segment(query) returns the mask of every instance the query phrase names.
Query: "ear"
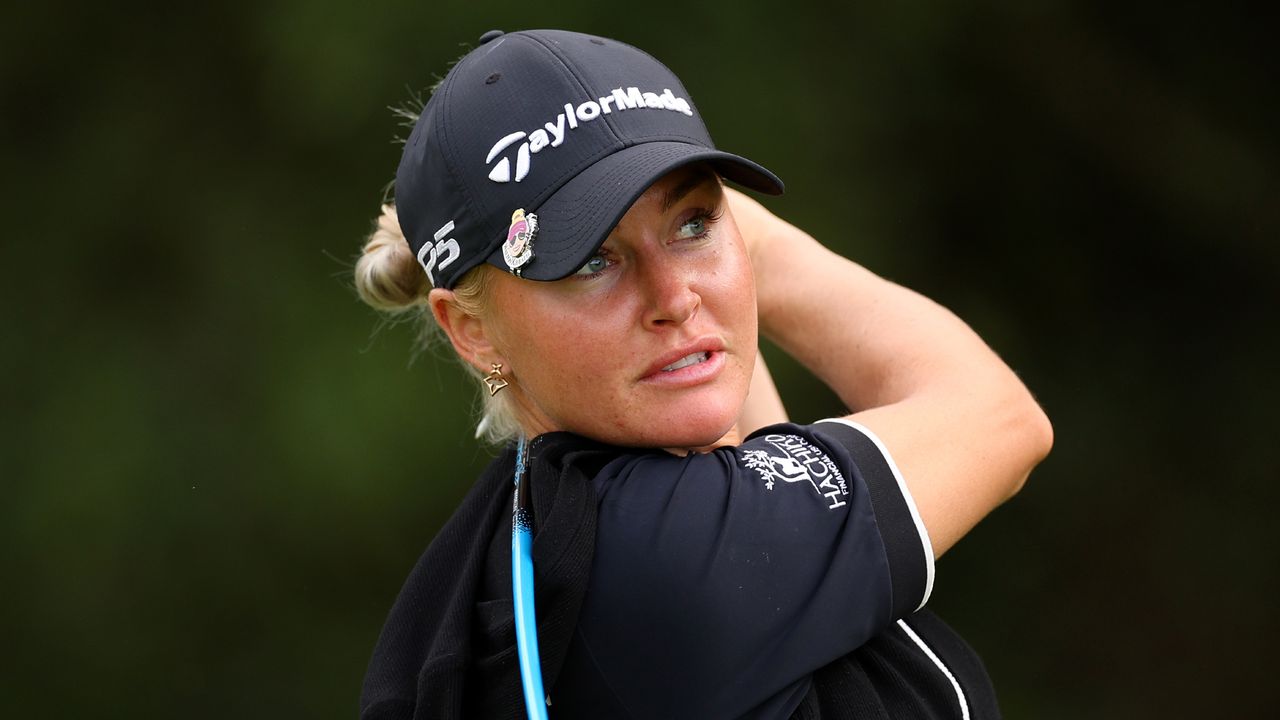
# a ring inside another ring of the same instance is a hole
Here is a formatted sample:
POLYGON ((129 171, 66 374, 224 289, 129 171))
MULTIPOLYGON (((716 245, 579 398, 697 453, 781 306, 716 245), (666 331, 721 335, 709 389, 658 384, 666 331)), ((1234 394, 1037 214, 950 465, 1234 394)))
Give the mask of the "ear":
POLYGON ((437 288, 430 291, 428 299, 435 320, 448 337, 455 350, 462 359, 482 372, 488 372, 490 362, 497 362, 497 353, 487 333, 484 320, 463 310, 457 303, 451 290, 437 288))

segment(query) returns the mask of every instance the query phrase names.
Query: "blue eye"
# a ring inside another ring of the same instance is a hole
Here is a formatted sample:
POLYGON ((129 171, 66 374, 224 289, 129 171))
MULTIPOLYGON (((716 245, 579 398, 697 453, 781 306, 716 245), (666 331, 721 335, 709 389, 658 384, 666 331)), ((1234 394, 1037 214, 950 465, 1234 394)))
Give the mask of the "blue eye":
POLYGON ((574 273, 575 276, 592 276, 604 271, 608 266, 608 259, 601 254, 596 254, 589 259, 579 270, 574 273))
POLYGON ((680 229, 680 235, 685 238, 693 238, 700 237, 706 234, 707 230, 707 220, 706 216, 700 215, 689 220, 682 225, 680 229))

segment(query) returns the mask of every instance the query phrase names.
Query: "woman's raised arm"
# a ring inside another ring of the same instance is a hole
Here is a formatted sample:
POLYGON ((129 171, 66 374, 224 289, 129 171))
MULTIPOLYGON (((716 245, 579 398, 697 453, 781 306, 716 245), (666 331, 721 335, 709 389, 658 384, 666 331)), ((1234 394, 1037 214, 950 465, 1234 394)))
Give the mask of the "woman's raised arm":
POLYGON ((868 427, 879 437, 900 469, 930 535, 935 555, 939 557, 990 511, 1017 492, 1053 443, 1050 421, 1012 370, 958 317, 926 297, 884 279, 834 253, 744 195, 728 189, 730 206, 754 262, 761 331, 833 389, 853 412, 848 419, 868 427))

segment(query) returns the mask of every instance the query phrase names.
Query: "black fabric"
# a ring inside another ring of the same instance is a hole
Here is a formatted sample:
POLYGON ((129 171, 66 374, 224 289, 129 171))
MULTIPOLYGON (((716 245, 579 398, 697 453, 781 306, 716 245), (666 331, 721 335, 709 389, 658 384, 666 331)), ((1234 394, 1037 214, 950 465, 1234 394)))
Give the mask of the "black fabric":
POLYGON ((928 598, 927 575, 917 571, 920 557, 933 552, 931 547, 925 548, 921 529, 907 502, 895 471, 890 465, 890 461, 870 437, 841 421, 829 420, 812 425, 814 434, 831 438, 830 447, 847 449, 855 466, 864 478, 889 558, 893 591, 892 617, 900 618, 918 610, 928 598))
MULTIPOLYGON (((525 713, 517 665, 510 585, 510 548, 514 450, 509 449, 493 461, 422 556, 404 584, 384 626, 366 674, 361 699, 361 717, 365 720, 417 720, 455 718, 521 718, 525 713)), ((553 687, 566 653, 586 585, 594 547, 596 500, 590 482, 597 459, 607 459, 602 446, 564 432, 537 437, 531 444, 528 465, 535 521, 532 555, 537 571, 535 597, 544 684, 553 687)))
POLYGON ((921 539, 891 468, 871 443, 859 448, 860 459, 833 435, 851 427, 825 423, 803 426, 787 423, 762 429, 738 446, 679 457, 660 451, 622 453, 594 478, 600 508, 596 555, 568 666, 553 696, 566 720, 597 716, 578 707, 581 696, 600 697, 600 686, 611 682, 616 706, 637 717, 718 717, 769 720, 788 714, 806 692, 812 672, 857 647, 922 603, 927 564, 921 539), (882 534, 886 525, 902 523, 911 530, 906 549, 890 552, 882 534), (893 577, 913 578, 917 593, 901 602, 906 609, 895 615, 893 577), (877 484, 897 495, 897 513, 887 497, 874 509, 868 489, 877 484), (895 554, 900 565, 889 567, 895 554))
MULTIPOLYGON (((422 718, 525 718, 516 658, 510 591, 511 484, 515 453, 509 450, 494 461, 425 553, 406 582, 384 628, 370 664, 361 703, 363 720, 406 720, 422 718)), ((551 717, 650 717, 627 713, 604 682, 566 697, 557 682, 564 675, 596 669, 577 632, 584 599, 590 585, 597 530, 597 496, 593 481, 609 463, 635 453, 599 445, 563 432, 537 438, 531 447, 529 468, 534 508, 534 560, 537 571, 536 595, 543 678, 552 700, 551 717)), ((858 649, 824 665, 786 691, 773 714, 751 717, 791 717, 803 720, 854 718, 962 718, 955 691, 944 673, 899 626, 892 622, 858 649)), ((956 634, 925 611, 906 621, 957 678, 967 697, 972 719, 999 717, 992 689, 978 658, 956 634)), ((644 677, 613 677, 614 682, 647 683, 662 675, 660 666, 644 677)), ((713 711, 696 713, 699 718, 730 717, 713 711)), ((662 717, 695 717, 678 709, 662 717)), ((663 686, 641 685, 654 693, 663 693, 663 686)), ((862 453, 854 442, 853 456, 862 453)))
MULTIPOLYGON (((848 655, 824 667, 814 674, 812 688, 789 720, 843 720, 853 718, 861 720, 945 720, 963 717, 958 696, 951 682, 899 625, 894 625, 848 655)), ((948 626, 929 610, 922 610, 903 620, 944 663, 963 691, 971 720, 997 720, 1001 717, 992 684, 978 655, 948 626)))

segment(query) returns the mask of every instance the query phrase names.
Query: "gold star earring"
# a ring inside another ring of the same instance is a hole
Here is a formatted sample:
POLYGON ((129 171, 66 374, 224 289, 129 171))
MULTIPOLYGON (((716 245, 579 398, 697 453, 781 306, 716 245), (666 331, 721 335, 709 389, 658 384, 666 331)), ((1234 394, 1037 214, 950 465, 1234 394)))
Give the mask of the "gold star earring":
POLYGON ((503 366, 501 363, 492 363, 490 373, 484 377, 484 382, 488 387, 489 393, 491 397, 495 395, 501 390, 509 385, 508 381, 504 378, 501 371, 503 366))

